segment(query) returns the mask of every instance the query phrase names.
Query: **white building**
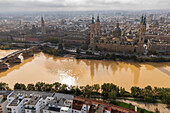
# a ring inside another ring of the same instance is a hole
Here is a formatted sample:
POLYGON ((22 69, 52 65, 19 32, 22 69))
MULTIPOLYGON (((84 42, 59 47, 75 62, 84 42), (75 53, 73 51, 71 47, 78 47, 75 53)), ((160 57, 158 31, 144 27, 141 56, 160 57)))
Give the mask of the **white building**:
POLYGON ((72 106, 73 100, 73 96, 71 95, 60 94, 56 93, 53 97, 53 99, 49 101, 47 106, 43 109, 43 113, 72 113, 72 106))
POLYGON ((72 111, 73 96, 72 95, 68 95, 55 93, 42 92, 36 91, 12 91, 7 97, 7 103, 6 107, 8 112, 13 113, 71 113, 72 111))
POLYGON ((53 94, 54 93, 49 93, 34 91, 14 91, 10 93, 7 97, 8 105, 6 106, 8 111, 8 112, 15 113, 39 113, 41 112, 43 107, 44 107, 43 100, 43 96, 45 101, 47 99, 45 98, 52 96, 53 94))

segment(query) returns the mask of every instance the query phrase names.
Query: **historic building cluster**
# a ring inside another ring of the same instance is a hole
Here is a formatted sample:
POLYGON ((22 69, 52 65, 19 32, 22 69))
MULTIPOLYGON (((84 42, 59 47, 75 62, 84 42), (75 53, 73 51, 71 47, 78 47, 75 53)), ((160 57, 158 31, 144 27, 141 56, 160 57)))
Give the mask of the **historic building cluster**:
POLYGON ((139 26, 138 33, 135 37, 131 39, 127 37, 124 36, 119 26, 119 24, 118 22, 116 28, 112 31, 108 33, 106 33, 106 30, 102 31, 101 32, 100 20, 98 15, 96 23, 94 17, 92 17, 92 22, 90 26, 90 48, 93 50, 97 49, 110 51, 117 52, 121 52, 132 53, 136 52, 137 53, 141 53, 141 55, 144 51, 143 47, 145 39, 146 23, 146 17, 141 16, 141 21, 139 26))

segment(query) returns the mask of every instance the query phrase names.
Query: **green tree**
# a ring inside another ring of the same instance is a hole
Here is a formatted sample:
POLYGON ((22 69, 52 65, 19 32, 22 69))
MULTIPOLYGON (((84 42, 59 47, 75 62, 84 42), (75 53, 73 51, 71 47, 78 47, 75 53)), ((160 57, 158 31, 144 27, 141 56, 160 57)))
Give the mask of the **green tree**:
POLYGON ((63 45, 60 43, 58 46, 58 50, 63 50, 63 45))
POLYGON ((44 87, 44 91, 50 92, 51 90, 52 92, 53 84, 45 84, 44 87))
POLYGON ((111 57, 114 61, 116 59, 116 55, 114 54, 112 54, 111 57))
POLYGON ((10 45, 5 45, 4 48, 6 49, 10 49, 10 45))
POLYGON ((9 90, 8 84, 1 82, 0 83, 0 90, 9 90))
POLYGON ((72 46, 67 42, 64 42, 64 47, 68 47, 67 48, 72 46))
POLYGON ((121 87, 120 90, 119 94, 121 95, 119 96, 124 96, 126 92, 125 90, 126 89, 121 87))
POLYGON ((61 87, 61 83, 57 82, 56 82, 53 84, 54 88, 55 91, 59 91, 60 87, 61 87))
POLYGON ((52 37, 53 38, 48 38, 43 41, 53 43, 55 44, 58 44, 59 43, 59 39, 58 38, 52 37))
POLYGON ((133 110, 134 109, 132 104, 130 102, 129 107, 129 109, 133 110))
POLYGON ((68 89, 67 91, 68 86, 66 84, 62 84, 59 89, 59 92, 62 93, 67 93, 68 89))
POLYGON ((163 103, 168 104, 170 104, 170 92, 166 93, 168 92, 164 93, 162 99, 163 103))
POLYGON ((74 95, 79 96, 81 95, 81 92, 79 88, 77 87, 75 90, 75 91, 74 95))
POLYGON ((86 51, 86 55, 93 55, 93 53, 88 51, 86 51))
POLYGON ((88 50, 88 45, 87 44, 83 44, 81 47, 81 49, 86 50, 88 50))
POLYGON ((85 88, 85 92, 84 92, 86 97, 88 97, 89 98, 93 89, 92 88, 90 85, 86 85, 85 88))
POLYGON ((112 83, 104 83, 101 87, 101 88, 103 91, 112 92, 110 91, 114 90, 118 91, 118 87, 112 83))
POLYGON ((100 88, 100 85, 99 84, 96 84, 92 85, 93 90, 96 92, 98 92, 100 88))
POLYGON ((107 58, 110 57, 110 54, 107 53, 106 56, 107 58))
POLYGON ((2 45, 1 44, 0 49, 4 49, 4 46, 2 45))
POLYGON ((146 102, 153 102, 151 103, 156 102, 156 99, 154 95, 152 94, 154 94, 151 86, 148 86, 146 87, 142 90, 145 103, 146 102))
POLYGON ((105 99, 109 98, 109 94, 111 91, 115 91, 114 94, 116 92, 118 96, 119 92, 119 88, 115 85, 111 83, 104 83, 101 87, 102 91, 102 95, 104 99, 105 99))
POLYGON ((80 54, 80 51, 78 47, 76 50, 77 55, 78 54, 80 54))
POLYGON ((27 48, 30 47, 26 44, 24 44, 23 48, 27 48))
POLYGON ((149 50, 147 54, 150 55, 157 55, 158 53, 157 54, 156 50, 149 50))
POLYGON ((14 90, 26 90, 26 86, 24 84, 20 83, 16 83, 14 86, 14 90))
POLYGON ((57 53, 57 51, 54 47, 52 50, 53 55, 56 55, 57 53))
POLYGON ((110 100, 116 100, 117 94, 118 93, 114 90, 113 89, 110 93, 109 91, 109 95, 108 95, 110 100))
POLYGON ((142 109, 141 108, 140 113, 145 113, 144 109, 142 109))
POLYGON ((45 87, 44 89, 45 83, 41 82, 39 82, 35 84, 35 89, 39 91, 44 91, 45 87))
POLYGON ((141 94, 141 89, 138 87, 132 87, 131 90, 131 95, 134 97, 139 97, 141 94))
POLYGON ((27 86, 27 90, 29 90, 34 91, 35 89, 35 88, 34 84, 28 84, 27 86))

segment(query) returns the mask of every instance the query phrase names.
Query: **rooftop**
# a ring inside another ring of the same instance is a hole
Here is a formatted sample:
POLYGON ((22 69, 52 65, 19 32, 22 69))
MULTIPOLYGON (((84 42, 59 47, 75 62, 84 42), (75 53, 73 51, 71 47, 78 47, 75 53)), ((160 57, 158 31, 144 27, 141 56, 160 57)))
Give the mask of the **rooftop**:
POLYGON ((26 104, 27 105, 32 105, 33 106, 37 104, 37 103, 40 99, 41 98, 37 96, 33 96, 26 104))
POLYGON ((23 90, 19 91, 21 90, 17 90, 8 97, 14 97, 15 98, 19 96, 23 96, 22 95, 26 98, 31 98, 33 96, 40 96, 45 98, 46 97, 50 97, 54 94, 49 92, 33 91, 21 91, 23 90))

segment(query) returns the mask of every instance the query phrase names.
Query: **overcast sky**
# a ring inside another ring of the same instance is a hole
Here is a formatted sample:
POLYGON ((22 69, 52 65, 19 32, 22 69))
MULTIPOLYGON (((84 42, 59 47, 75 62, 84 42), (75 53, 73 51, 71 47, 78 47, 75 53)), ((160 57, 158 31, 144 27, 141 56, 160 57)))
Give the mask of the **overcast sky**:
POLYGON ((0 12, 4 12, 27 11, 71 11, 90 10, 141 10, 160 9, 170 9, 170 0, 0 0, 0 12))

